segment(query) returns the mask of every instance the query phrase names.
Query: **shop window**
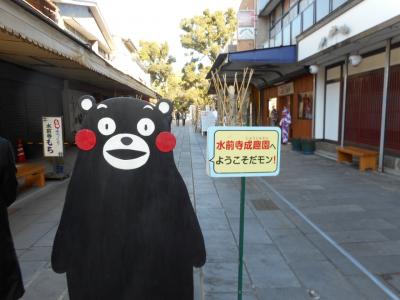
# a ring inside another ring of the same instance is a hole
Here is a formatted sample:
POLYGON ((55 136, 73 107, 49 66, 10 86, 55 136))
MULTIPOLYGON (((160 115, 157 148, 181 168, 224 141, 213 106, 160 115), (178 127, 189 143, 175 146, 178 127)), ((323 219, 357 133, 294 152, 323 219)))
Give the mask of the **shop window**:
POLYGON ((296 4, 297 4, 298 0, 290 0, 290 7, 291 7, 296 4))
POLYGON ((312 92, 305 92, 307 93, 302 93, 298 94, 298 119, 312 120, 310 119, 312 119, 313 107, 312 108, 313 102, 313 96, 312 92))
POLYGON ((271 27, 273 28, 270 30, 270 37, 273 38, 276 34, 276 32, 275 27, 271 27))
POLYGON ((290 28, 290 24, 286 26, 283 30, 283 46, 287 46, 291 44, 291 37, 290 32, 291 34, 290 28))
POLYGON ((298 14, 298 9, 297 5, 293 7, 292 7, 289 13, 290 19, 291 21, 295 19, 298 14))
POLYGON ((282 28, 282 20, 281 20, 277 22, 275 26, 275 32, 277 33, 281 32, 282 28))
POLYGON ((346 0, 332 0, 332 9, 334 10, 338 8, 340 6, 346 2, 348 1, 346 0))
POLYGON ((276 33, 275 40, 275 47, 278 47, 282 45, 282 32, 281 32, 277 34, 276 33))
POLYGON ((269 47, 275 47, 275 39, 273 38, 272 37, 269 41, 269 47))
POLYGON ((287 14, 283 19, 283 27, 284 27, 289 24, 291 20, 290 19, 290 14, 287 14))
POLYGON ((322 19, 324 17, 329 14, 329 1, 325 0, 316 0, 316 21, 318 21, 322 19))
POLYGON ((314 0, 301 0, 299 6, 299 12, 303 12, 306 8, 307 9, 310 4, 313 3, 314 0))
POLYGON ((301 15, 299 15, 293 20, 292 25, 292 36, 291 34, 292 41, 292 45, 296 44, 296 38, 301 32, 301 15))
POLYGON ((306 30, 313 25, 314 21, 314 7, 315 6, 311 5, 303 11, 303 31, 306 30))

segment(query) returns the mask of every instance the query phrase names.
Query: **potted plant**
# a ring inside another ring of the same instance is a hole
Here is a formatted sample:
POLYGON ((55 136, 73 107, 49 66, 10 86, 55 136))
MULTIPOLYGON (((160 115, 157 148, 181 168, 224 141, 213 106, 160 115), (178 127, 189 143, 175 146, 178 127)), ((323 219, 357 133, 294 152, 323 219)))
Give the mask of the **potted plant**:
POLYGON ((315 150, 315 141, 311 139, 302 139, 301 142, 301 147, 304 155, 305 154, 313 154, 315 150))
POLYGON ((302 143, 300 138, 292 138, 291 140, 292 150, 297 151, 302 151, 302 143))

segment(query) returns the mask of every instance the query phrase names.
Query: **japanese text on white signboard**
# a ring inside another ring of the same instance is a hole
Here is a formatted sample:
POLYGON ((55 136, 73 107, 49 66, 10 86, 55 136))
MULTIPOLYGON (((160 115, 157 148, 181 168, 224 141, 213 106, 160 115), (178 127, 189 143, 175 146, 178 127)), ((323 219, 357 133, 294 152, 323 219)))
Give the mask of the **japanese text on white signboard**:
POLYGON ((280 137, 281 135, 280 128, 274 127, 213 127, 208 130, 208 168, 210 176, 215 177, 231 177, 254 176, 275 176, 279 173, 280 151, 280 137))
POLYGON ((47 157, 63 157, 63 146, 62 123, 62 117, 42 117, 43 134, 43 138, 44 156, 47 157))

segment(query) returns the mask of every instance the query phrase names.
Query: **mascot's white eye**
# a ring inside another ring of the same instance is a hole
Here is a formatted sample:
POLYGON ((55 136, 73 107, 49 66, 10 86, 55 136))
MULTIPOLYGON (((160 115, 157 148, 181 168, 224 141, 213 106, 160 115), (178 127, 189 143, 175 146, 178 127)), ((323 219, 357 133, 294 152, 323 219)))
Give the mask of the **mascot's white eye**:
POLYGON ((152 134, 153 133, 155 129, 155 125, 153 121, 151 119, 147 118, 144 118, 140 120, 139 121, 137 124, 137 129, 140 134, 144 136, 148 136, 152 134))
POLYGON ((113 119, 107 117, 99 120, 98 125, 98 129, 102 135, 110 135, 114 133, 116 129, 116 125, 113 119))

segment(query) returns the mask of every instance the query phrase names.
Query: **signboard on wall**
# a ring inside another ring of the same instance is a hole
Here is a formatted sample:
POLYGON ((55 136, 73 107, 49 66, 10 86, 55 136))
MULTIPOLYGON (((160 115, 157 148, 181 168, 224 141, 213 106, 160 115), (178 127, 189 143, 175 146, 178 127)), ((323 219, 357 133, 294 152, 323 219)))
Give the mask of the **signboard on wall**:
POLYGON ((42 117, 43 136, 43 140, 44 156, 47 157, 63 157, 63 146, 62 121, 62 117, 42 117))
POLYGON ((294 93, 294 86, 293 82, 289 82, 291 83, 284 84, 277 87, 277 92, 278 96, 282 96, 289 95, 294 93))
POLYGON ((253 27, 239 27, 238 30, 238 40, 254 40, 255 36, 255 28, 253 27))
POLYGON ((276 176, 279 174, 280 166, 280 153, 281 129, 278 127, 254 127, 216 126, 208 129, 207 134, 207 156, 208 164, 207 168, 208 174, 212 177, 237 177, 276 176))

